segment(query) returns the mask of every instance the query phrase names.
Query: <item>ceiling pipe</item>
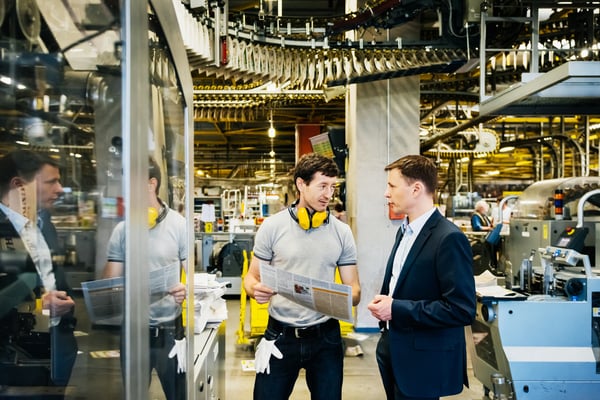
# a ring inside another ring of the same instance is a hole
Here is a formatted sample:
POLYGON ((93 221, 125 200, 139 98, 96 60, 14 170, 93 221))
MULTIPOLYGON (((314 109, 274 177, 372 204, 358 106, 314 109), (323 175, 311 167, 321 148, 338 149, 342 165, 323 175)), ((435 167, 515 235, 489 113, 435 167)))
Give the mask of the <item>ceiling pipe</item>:
MULTIPOLYGON (((533 156, 538 156, 535 149, 536 147, 543 148, 548 148, 551 159, 552 165, 552 170, 551 174, 553 179, 558 178, 558 171, 557 167, 559 163, 558 160, 558 155, 552 143, 553 140, 564 140, 569 138, 561 136, 554 136, 550 137, 552 140, 548 140, 547 141, 548 137, 538 136, 538 137, 521 140, 512 141, 503 143, 504 146, 514 146, 515 148, 522 147, 526 147, 532 152, 533 156)), ((544 179, 543 178, 544 172, 542 167, 542 172, 540 178, 544 179)))

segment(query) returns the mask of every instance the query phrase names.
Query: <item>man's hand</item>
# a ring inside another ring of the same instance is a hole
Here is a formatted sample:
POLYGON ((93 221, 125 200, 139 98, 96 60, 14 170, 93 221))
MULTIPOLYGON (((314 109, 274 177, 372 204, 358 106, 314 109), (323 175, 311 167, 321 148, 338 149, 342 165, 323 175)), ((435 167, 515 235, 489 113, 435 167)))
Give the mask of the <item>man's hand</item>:
POLYGON ((392 305, 393 299, 391 296, 383 295, 376 295, 373 300, 369 303, 367 307, 373 316, 378 319, 382 321, 387 321, 391 320, 392 316, 392 305))
POLYGON ((172 288, 169 292, 174 298, 175 302, 179 304, 182 304, 186 297, 186 288, 184 284, 180 283, 177 284, 177 285, 172 288))
POLYGON ((74 300, 64 291, 49 291, 42 296, 42 309, 49 310, 51 317, 59 317, 64 315, 68 313, 72 310, 75 305, 74 300))
POLYGON ((255 301, 256 299, 257 303, 262 304, 269 302, 271 297, 277 293, 270 288, 264 285, 260 282, 257 282, 253 287, 255 301))

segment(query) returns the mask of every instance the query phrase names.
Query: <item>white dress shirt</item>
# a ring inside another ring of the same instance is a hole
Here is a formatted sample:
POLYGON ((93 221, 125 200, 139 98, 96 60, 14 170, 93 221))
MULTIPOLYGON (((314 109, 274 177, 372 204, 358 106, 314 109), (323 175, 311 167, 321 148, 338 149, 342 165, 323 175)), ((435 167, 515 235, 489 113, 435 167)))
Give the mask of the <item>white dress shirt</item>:
MULTIPOLYGON (((56 290, 56 282, 52 264, 51 252, 38 226, 23 215, 0 203, 0 208, 8 218, 19 235, 34 264, 45 291, 52 291, 56 290)), ((60 322, 60 317, 51 318, 51 325, 54 326, 60 322)))
POLYGON ((399 277, 407 257, 415 241, 423 227, 427 221, 436 209, 435 207, 413 221, 409 221, 405 219, 401 227, 404 233, 394 257, 392 272, 389 287, 389 296, 393 295, 394 290, 399 277))

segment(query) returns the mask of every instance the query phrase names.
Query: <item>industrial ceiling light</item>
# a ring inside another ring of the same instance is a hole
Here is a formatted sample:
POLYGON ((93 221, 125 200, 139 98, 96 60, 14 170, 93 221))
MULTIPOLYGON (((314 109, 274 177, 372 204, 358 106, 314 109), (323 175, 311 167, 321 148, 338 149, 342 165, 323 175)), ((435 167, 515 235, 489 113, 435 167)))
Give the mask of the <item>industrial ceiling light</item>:
POLYGON ((270 126, 268 130, 268 137, 272 139, 275 138, 276 134, 276 131, 273 125, 273 111, 271 108, 270 113, 270 119, 269 117, 270 126))

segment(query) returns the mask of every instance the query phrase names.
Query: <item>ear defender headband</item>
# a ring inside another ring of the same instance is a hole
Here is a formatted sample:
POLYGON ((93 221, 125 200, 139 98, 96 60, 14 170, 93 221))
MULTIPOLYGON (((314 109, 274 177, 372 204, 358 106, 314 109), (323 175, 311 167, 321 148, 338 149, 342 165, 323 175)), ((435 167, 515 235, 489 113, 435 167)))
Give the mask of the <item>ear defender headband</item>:
POLYGON ((148 221, 149 229, 153 229, 157 224, 164 220, 168 212, 168 208, 160 199, 161 207, 160 213, 155 207, 148 207, 148 221))
POLYGON ((316 212, 310 214, 308 210, 303 207, 298 208, 296 212, 295 208, 299 201, 295 201, 288 209, 291 216, 299 225, 303 230, 308 230, 312 228, 317 228, 323 224, 328 222, 329 216, 329 210, 316 212))

